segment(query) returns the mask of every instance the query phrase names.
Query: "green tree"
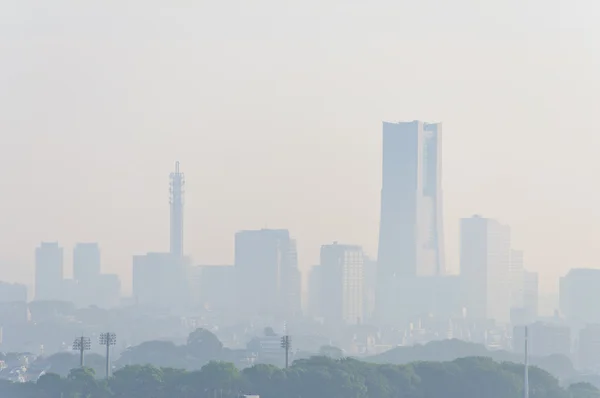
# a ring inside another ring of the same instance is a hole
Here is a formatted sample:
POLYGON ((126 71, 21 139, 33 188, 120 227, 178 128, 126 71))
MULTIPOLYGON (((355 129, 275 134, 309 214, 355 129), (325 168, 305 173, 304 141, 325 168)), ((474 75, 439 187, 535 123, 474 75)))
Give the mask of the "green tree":
POLYGON ((98 381, 94 370, 90 368, 76 368, 71 370, 66 380, 68 381, 68 387, 66 390, 71 392, 72 397, 91 398, 102 398, 108 395, 108 392, 105 388, 104 383, 98 381))
POLYGON ((197 360, 197 363, 205 364, 211 361, 216 361, 221 359, 223 349, 223 345, 217 337, 211 332, 205 329, 200 328, 197 329, 188 336, 187 345, 187 352, 197 360))
POLYGON ((186 360, 186 351, 185 347, 180 347, 169 341, 148 341, 137 346, 131 347, 122 353, 116 364, 117 368, 130 365, 151 365, 159 367, 186 368, 189 366, 186 360))
POLYGON ((570 398, 600 398, 600 390, 591 384, 587 383, 576 383, 570 385, 567 389, 570 398))
POLYGON ((127 366, 115 372, 113 377, 110 381, 109 386, 113 393, 115 398, 159 398, 163 396, 163 392, 164 374, 162 369, 149 365, 135 365, 131 366, 127 366))
MULTIPOLYGON (((40 391, 42 391, 45 398, 60 398, 64 391, 67 386, 67 382, 63 379, 58 374, 52 373, 47 373, 41 376, 40 376, 37 382, 37 386, 40 391)), ((0 392, 0 396, 3 396, 0 392)))
POLYGON ((337 347, 329 345, 320 348, 319 353, 319 355, 332 358, 335 359, 340 359, 344 357, 344 353, 343 350, 337 347))

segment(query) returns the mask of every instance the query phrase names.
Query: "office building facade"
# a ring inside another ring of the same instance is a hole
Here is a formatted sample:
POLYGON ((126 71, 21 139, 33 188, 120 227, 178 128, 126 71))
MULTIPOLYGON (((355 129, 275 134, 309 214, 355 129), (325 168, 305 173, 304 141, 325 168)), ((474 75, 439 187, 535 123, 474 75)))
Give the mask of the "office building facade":
POLYGON ((559 285, 559 292, 560 310, 567 320, 572 324, 581 325, 589 323, 600 324, 600 308, 597 304, 600 300, 600 269, 581 269, 571 269, 566 276, 560 278, 559 285))
POLYGON ((464 285, 466 297, 465 303, 468 317, 477 320, 493 319, 500 322, 508 322, 510 318, 510 274, 511 236, 509 227, 500 223, 496 220, 484 218, 480 216, 474 216, 470 218, 462 219, 460 225, 460 270, 464 285))
POLYGON ((335 324, 361 324, 364 317, 364 255, 361 247, 354 245, 343 245, 336 243, 322 246, 320 256, 321 278, 320 289, 321 305, 325 321, 335 324))
POLYGON ((79 282, 95 282, 101 273, 101 258, 100 249, 98 243, 77 243, 73 251, 73 279, 79 282))
POLYGON ((397 294, 399 279, 421 276, 436 276, 445 274, 443 226, 442 161, 442 125, 417 121, 411 122, 383 123, 383 147, 381 209, 379 239, 377 281, 378 279, 377 315, 382 322, 390 322, 398 305, 404 305, 394 301, 397 294))
POLYGON ((519 308, 523 307, 524 285, 524 276, 525 272, 524 265, 524 253, 520 250, 511 250, 510 259, 509 275, 510 289, 510 296, 511 308, 519 308))
POLYGON ((587 326, 580 330, 579 334, 577 354, 577 363, 579 370, 583 370, 588 372, 592 372, 597 374, 600 370, 600 325, 598 324, 585 325, 587 326))
POLYGON ((288 230, 261 229, 241 231, 235 234, 235 268, 237 287, 237 298, 239 315, 247 318, 278 319, 289 319, 301 314, 301 276, 298 266, 296 243, 291 237, 288 230))
MULTIPOLYGON (((528 337, 527 342, 528 352, 531 357, 546 357, 552 355, 563 355, 567 357, 571 356, 571 329, 566 325, 553 323, 535 322, 534 324, 527 326, 528 337)), ((513 347, 514 351, 524 355, 525 348, 525 326, 515 326, 513 330, 513 347)))
POLYGON ((232 314, 236 304, 235 300, 236 294, 235 266, 230 265, 201 265, 193 267, 191 275, 193 296, 192 298, 197 306, 202 307, 213 312, 232 314))
POLYGON ((179 264, 189 264, 189 260, 185 257, 181 259, 169 253, 148 253, 145 255, 137 255, 133 257, 133 294, 135 302, 142 305, 148 305, 153 307, 168 308, 175 310, 180 309, 189 303, 189 288, 187 276, 177 272, 179 264))
POLYGON ((63 249, 55 242, 42 242, 40 246, 35 251, 35 290, 34 299, 37 301, 62 300, 63 298, 63 249))
POLYGON ((183 245, 184 229, 184 217, 183 213, 184 209, 184 193, 185 179, 184 175, 180 170, 180 166, 179 162, 176 162, 175 171, 170 174, 170 253, 174 258, 183 259, 184 253, 183 245))
POLYGON ((13 283, 0 282, 0 303, 25 302, 27 302, 27 288, 25 285, 13 283))
POLYGON ((383 123, 383 167, 382 178, 380 233, 379 240, 378 265, 383 276, 396 276, 403 277, 439 275, 445 273, 443 227, 441 173, 442 124, 433 124, 414 121, 405 123, 383 123))
POLYGON ((529 322, 533 322, 537 319, 539 311, 539 274, 536 272, 524 271, 523 294, 523 307, 527 318, 529 322))

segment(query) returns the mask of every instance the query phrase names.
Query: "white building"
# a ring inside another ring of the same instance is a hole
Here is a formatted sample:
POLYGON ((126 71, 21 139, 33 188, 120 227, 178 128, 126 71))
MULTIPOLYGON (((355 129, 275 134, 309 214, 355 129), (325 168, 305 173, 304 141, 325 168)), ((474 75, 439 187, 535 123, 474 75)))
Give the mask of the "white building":
POLYGON ((460 267, 467 295, 467 316, 472 319, 493 319, 500 322, 508 322, 510 318, 510 280, 509 274, 511 251, 510 227, 501 224, 496 220, 484 218, 480 216, 461 219, 460 267))
POLYGON ((320 297, 327 298, 321 304, 325 320, 329 322, 341 322, 349 324, 356 324, 361 323, 364 316, 363 306, 364 268, 364 255, 361 247, 354 245, 341 245, 336 242, 330 245, 321 246, 321 273, 322 281, 321 285, 322 293, 320 297))

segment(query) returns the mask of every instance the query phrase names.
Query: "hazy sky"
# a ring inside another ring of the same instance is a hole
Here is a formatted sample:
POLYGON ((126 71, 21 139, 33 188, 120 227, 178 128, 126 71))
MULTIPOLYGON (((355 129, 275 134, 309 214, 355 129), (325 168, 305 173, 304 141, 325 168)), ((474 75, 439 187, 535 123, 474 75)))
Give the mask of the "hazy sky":
POLYGON ((121 273, 126 291, 130 291, 131 254, 168 250, 168 174, 179 159, 187 178, 186 249, 197 263, 232 263, 234 232, 242 228, 287 227, 298 240, 301 266, 317 263, 320 245, 334 241, 361 244, 374 256, 377 249, 381 171, 381 120, 422 120, 444 122, 444 175, 446 240, 449 266, 458 269, 458 218, 478 213, 512 225, 515 247, 525 249, 526 267, 542 272, 543 288, 554 288, 556 278, 571 267, 600 266, 598 251, 600 236, 600 131, 593 119, 600 104, 600 5, 597 0, 380 0, 101 1, 0 1, 0 280, 32 281, 34 248, 42 240, 60 241, 70 270, 72 246, 78 241, 100 241, 105 271, 121 273))

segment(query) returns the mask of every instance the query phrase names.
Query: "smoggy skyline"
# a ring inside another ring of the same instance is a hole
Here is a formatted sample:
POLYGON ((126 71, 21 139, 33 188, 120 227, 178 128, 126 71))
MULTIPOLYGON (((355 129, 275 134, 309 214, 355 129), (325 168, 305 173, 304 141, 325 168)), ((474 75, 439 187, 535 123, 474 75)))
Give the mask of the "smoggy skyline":
POLYGON ((271 0, 251 2, 202 3, 174 2, 167 9, 157 2, 125 1, 118 5, 55 1, 49 10, 32 1, 0 5, 0 176, 3 186, 0 198, 0 279, 33 283, 33 251, 40 241, 58 241, 64 248, 68 276, 75 242, 100 242, 104 271, 120 273, 126 293, 130 287, 132 254, 169 250, 168 177, 178 159, 186 175, 185 248, 197 264, 232 263, 234 232, 264 227, 289 229, 297 240, 301 269, 318 263, 320 246, 333 241, 362 245, 372 257, 377 253, 381 180, 381 122, 418 119, 444 123, 442 175, 447 269, 458 270, 459 218, 478 213, 511 226, 514 247, 525 250, 525 267, 540 272, 542 290, 556 289, 556 278, 574 267, 599 267, 596 244, 600 236, 598 132, 593 120, 598 103, 599 70, 600 6, 592 1, 534 0, 482 5, 474 0, 428 0, 412 4, 385 0, 372 3, 310 0, 294 6, 271 0))

